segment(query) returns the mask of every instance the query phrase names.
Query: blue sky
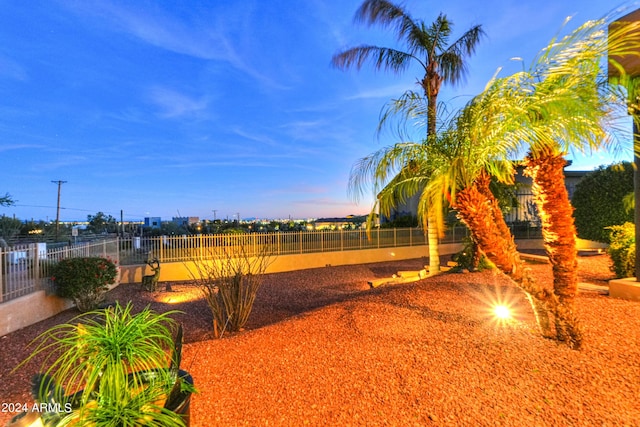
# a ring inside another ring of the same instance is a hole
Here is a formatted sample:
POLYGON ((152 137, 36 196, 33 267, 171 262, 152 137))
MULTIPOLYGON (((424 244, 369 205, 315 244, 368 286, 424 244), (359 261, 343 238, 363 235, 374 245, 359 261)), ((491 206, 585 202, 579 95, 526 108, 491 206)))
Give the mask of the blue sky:
MULTIPOLYGON (((372 202, 366 198, 355 204, 347 195, 349 171, 356 160, 396 140, 391 134, 375 135, 380 110, 391 99, 414 87, 421 70, 414 67, 401 76, 370 70, 344 72, 330 67, 331 56, 340 50, 365 43, 401 47, 385 29, 353 24, 353 15, 362 0, 222 0, 142 1, 46 0, 29 2, 7 0, 0 2, 0 169, 3 173, 0 195, 8 191, 17 202, 13 207, 0 207, 0 213, 24 219, 55 219, 57 186, 50 181, 63 179, 60 220, 81 220, 100 211, 131 221, 149 216, 197 216, 207 219, 240 216, 244 218, 311 218, 368 213, 372 202)), ((487 35, 469 61, 469 76, 463 86, 443 88, 439 101, 461 103, 480 92, 499 66, 512 73, 523 66, 508 59, 521 56, 527 65, 558 31, 566 17, 572 15, 575 25, 606 15, 614 6, 609 0, 505 0, 432 2, 408 0, 403 3, 413 16, 431 23, 441 11, 455 23, 454 38, 475 24, 482 24, 487 35)), ((574 157, 574 169, 589 169, 612 161, 605 153, 574 157)))

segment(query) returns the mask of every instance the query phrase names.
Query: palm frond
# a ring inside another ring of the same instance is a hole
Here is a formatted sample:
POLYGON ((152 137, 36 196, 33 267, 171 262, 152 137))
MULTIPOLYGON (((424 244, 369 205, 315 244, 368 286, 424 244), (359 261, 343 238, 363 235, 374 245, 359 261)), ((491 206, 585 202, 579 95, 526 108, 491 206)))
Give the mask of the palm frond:
POLYGON ((445 48, 438 58, 440 68, 444 81, 454 85, 462 81, 467 76, 468 68, 464 59, 474 53, 481 39, 485 36, 485 32, 480 25, 476 25, 465 32, 462 36, 449 46, 445 48))
POLYGON ((349 197, 356 202, 371 187, 375 196, 379 193, 386 184, 412 160, 418 159, 423 155, 422 150, 420 145, 412 142, 404 142, 385 147, 373 153, 358 160, 352 167, 349 178, 348 191, 349 197))
POLYGON ((386 0, 365 0, 355 13, 354 21, 364 23, 368 25, 378 24, 385 26, 392 27, 397 35, 398 40, 411 39, 417 33, 419 33, 419 28, 410 15, 400 6, 394 4, 386 0))
POLYGON ((354 67, 358 70, 369 60, 373 63, 374 67, 379 70, 382 69, 389 71, 398 72, 404 71, 410 65, 411 55, 401 51, 389 48, 367 45, 361 45, 361 46, 348 49, 333 56, 331 62, 334 67, 345 70, 354 67))

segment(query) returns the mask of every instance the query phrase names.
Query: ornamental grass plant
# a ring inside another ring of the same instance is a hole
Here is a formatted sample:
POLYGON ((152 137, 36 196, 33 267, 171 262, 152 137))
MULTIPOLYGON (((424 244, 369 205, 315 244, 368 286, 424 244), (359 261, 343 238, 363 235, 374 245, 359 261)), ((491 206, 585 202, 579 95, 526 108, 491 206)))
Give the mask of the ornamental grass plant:
POLYGON ((131 302, 124 307, 118 303, 106 309, 88 312, 74 318, 71 322, 54 326, 36 338, 32 344, 38 344, 32 354, 15 369, 20 367, 37 355, 44 355, 43 372, 34 376, 33 393, 36 401, 58 409, 40 415, 44 425, 57 426, 130 426, 139 425, 162 426, 185 426, 185 421, 181 414, 173 411, 188 400, 193 389, 191 377, 179 369, 182 338, 182 330, 170 316, 178 312, 170 311, 159 314, 147 308, 136 314, 132 312, 131 302))
POLYGON ((225 331, 236 332, 242 330, 249 318, 258 291, 262 284, 264 275, 274 258, 272 245, 265 245, 255 248, 242 244, 233 246, 225 246, 214 249, 210 249, 206 257, 194 258, 190 264, 186 266, 195 285, 199 287, 206 300, 213 317, 213 333, 216 338, 221 338, 225 331))

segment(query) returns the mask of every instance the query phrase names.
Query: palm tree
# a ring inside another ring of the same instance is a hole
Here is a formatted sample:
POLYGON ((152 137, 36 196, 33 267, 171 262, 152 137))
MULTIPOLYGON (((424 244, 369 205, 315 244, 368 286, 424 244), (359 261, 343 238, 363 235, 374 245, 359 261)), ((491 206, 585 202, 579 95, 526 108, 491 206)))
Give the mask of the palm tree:
MULTIPOLYGON (((616 105, 609 92, 602 91, 600 61, 608 49, 612 48, 610 35, 608 47, 603 30, 605 20, 587 23, 561 40, 554 39, 534 62, 530 70, 492 81, 488 90, 480 97, 484 108, 470 120, 471 135, 489 145, 508 147, 516 152, 527 146, 529 151, 525 159, 526 173, 533 178, 532 190, 542 220, 544 244, 553 268, 554 278, 553 293, 534 287, 522 286, 539 302, 545 305, 553 316, 556 338, 577 349, 583 341, 575 308, 575 296, 577 292, 577 264, 573 212, 564 183, 565 156, 571 149, 585 151, 605 146, 611 141, 608 133, 615 118, 616 105)), ((475 231, 474 237, 483 240, 478 232, 484 225, 475 218, 476 211, 465 210, 466 205, 478 206, 478 198, 483 192, 477 180, 473 186, 461 191, 456 203, 461 216, 475 231)), ((479 241, 480 246, 496 258, 495 244, 479 241)), ((507 270, 511 267, 508 262, 502 262, 501 268, 507 270)), ((516 248, 507 248, 513 259, 516 248)))
POLYGON ((564 182, 565 155, 574 150, 587 151, 608 146, 611 141, 609 132, 616 108, 610 92, 603 92, 601 83, 605 81, 599 61, 612 46, 603 35, 604 21, 587 23, 560 41, 553 40, 537 59, 526 76, 534 90, 523 95, 530 101, 527 115, 523 116, 522 125, 539 131, 532 133, 533 138, 528 141, 529 153, 525 158, 526 174, 533 178, 532 192, 542 220, 543 238, 546 251, 553 268, 554 281, 553 292, 557 299, 554 316, 557 339, 577 348, 581 346, 582 336, 575 308, 575 297, 578 291, 576 235, 572 208, 564 182))
POLYGON ((474 98, 449 122, 446 130, 438 134, 438 143, 430 145, 431 153, 429 160, 431 177, 424 190, 425 197, 432 199, 443 198, 457 211, 459 217, 469 228, 474 244, 483 253, 504 273, 510 277, 528 296, 543 336, 550 337, 554 335, 549 322, 549 293, 538 285, 518 253, 514 239, 505 221, 499 202, 490 189, 491 177, 505 184, 512 184, 515 172, 514 162, 508 159, 511 147, 509 138, 497 138, 493 135, 508 135, 520 128, 502 120, 499 112, 505 107, 501 104, 503 97, 496 82, 492 83, 486 91, 474 98))
MULTIPOLYGON (((402 142, 383 148, 364 158, 353 166, 349 187, 355 191, 361 191, 368 184, 373 184, 378 194, 377 202, 382 209, 398 200, 403 201, 420 190, 419 209, 424 210, 426 205, 440 207, 447 203, 453 206, 470 230, 474 240, 494 264, 527 293, 534 309, 543 335, 552 336, 546 300, 548 296, 543 289, 536 286, 534 279, 520 257, 509 229, 505 222, 498 202, 489 189, 489 172, 500 180, 507 183, 512 182, 514 173, 513 163, 505 160, 510 146, 498 145, 490 138, 475 138, 484 131, 474 121, 501 100, 498 92, 488 91, 473 100, 437 134, 435 140, 418 142, 402 142), (383 185, 392 177, 388 184, 383 185)), ((418 118, 427 111, 420 108, 419 96, 410 100, 406 99, 401 111, 409 117, 418 118)), ((506 131, 496 122, 491 128, 506 131)))
MULTIPOLYGON (((467 72, 465 58, 474 53, 476 47, 484 33, 480 25, 473 26, 454 42, 449 44, 453 24, 442 13, 430 26, 421 20, 414 20, 405 9, 386 0, 365 0, 356 12, 354 20, 371 25, 375 23, 394 28, 398 38, 406 43, 406 51, 385 47, 366 45, 351 48, 334 55, 332 59, 333 65, 344 70, 353 67, 359 70, 367 60, 372 60, 376 69, 383 69, 398 73, 405 71, 411 64, 418 63, 425 74, 418 82, 424 92, 427 102, 427 140, 433 139, 436 135, 437 99, 442 83, 454 84, 459 83, 467 72)), ((430 275, 439 271, 438 236, 437 229, 433 226, 437 221, 437 214, 434 208, 427 207, 425 213, 429 231, 430 275)))
POLYGON ((456 149, 448 153, 451 157, 434 169, 431 161, 430 178, 424 192, 436 197, 444 191, 461 218, 470 228, 473 239, 488 257, 529 295, 543 334, 567 343, 572 348, 580 348, 583 339, 576 314, 574 297, 577 291, 575 235, 571 207, 564 184, 564 155, 571 149, 588 150, 606 145, 612 114, 616 109, 610 94, 601 90, 600 60, 606 51, 607 45, 602 33, 603 21, 588 23, 561 40, 554 39, 536 60, 530 70, 491 81, 484 92, 469 103, 459 116, 451 133, 456 149), (545 289, 534 282, 519 256, 513 238, 507 228, 497 202, 489 190, 488 172, 507 182, 513 175, 512 164, 504 161, 510 153, 521 151, 525 146, 530 150, 525 162, 534 182, 533 190, 542 220, 545 246, 553 267, 554 279, 553 289, 545 289))
POLYGON ((9 193, 5 193, 5 195, 4 196, 0 196, 0 206, 10 206, 16 203, 15 202, 9 193))

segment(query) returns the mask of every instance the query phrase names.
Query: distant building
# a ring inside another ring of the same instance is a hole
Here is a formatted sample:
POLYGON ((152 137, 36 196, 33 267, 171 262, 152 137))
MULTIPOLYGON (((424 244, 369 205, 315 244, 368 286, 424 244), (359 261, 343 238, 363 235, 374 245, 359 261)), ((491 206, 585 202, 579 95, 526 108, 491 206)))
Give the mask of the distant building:
POLYGON ((161 228, 161 217, 145 217, 144 220, 144 225, 145 227, 154 228, 161 228))
POLYGON ((173 223, 179 226, 188 226, 199 223, 199 217, 173 217, 172 220, 173 223))
MULTIPOLYGON (((524 176, 522 172, 524 168, 518 167, 515 179, 520 186, 516 192, 517 202, 517 206, 512 207, 511 211, 504 215, 506 223, 527 222, 531 225, 540 226, 540 220, 531 189, 532 183, 532 178, 524 176)), ((576 186, 580 181, 589 171, 568 171, 564 170, 565 180, 565 186, 567 190, 569 199, 571 199, 575 190, 576 186)))
POLYGON ((314 223, 314 229, 319 230, 326 229, 331 230, 353 228, 359 228, 366 224, 366 216, 360 216, 348 215, 347 217, 341 218, 318 218, 314 223))
MULTIPOLYGON (((524 167, 518 166, 515 180, 519 187, 516 192, 517 206, 512 207, 511 211, 504 215, 506 223, 527 222, 531 225, 540 225, 540 220, 531 189, 532 179, 523 175, 524 167)), ((410 215, 417 216, 417 210, 420 194, 419 193, 407 199, 405 203, 399 204, 395 207, 391 209, 389 217, 381 215, 381 223, 390 222, 399 218, 410 215)), ((568 193, 569 199, 571 199, 578 183, 589 171, 569 171, 565 170, 565 183, 568 193)))

